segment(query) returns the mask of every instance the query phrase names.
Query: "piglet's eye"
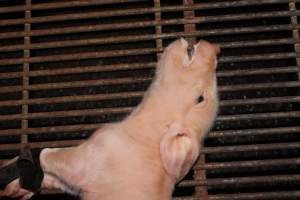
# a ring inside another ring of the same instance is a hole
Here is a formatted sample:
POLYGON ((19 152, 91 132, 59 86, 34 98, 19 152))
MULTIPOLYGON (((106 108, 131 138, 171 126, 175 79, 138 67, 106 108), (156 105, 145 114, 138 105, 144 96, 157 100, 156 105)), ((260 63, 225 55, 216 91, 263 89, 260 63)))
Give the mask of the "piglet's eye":
POLYGON ((197 103, 201 103, 204 99, 204 98, 201 94, 197 99, 197 103))

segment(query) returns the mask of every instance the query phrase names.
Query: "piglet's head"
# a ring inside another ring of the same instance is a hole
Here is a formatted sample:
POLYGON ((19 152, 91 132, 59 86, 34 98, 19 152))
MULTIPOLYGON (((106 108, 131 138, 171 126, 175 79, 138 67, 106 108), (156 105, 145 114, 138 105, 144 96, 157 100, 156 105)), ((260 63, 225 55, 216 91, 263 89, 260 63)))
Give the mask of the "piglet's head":
POLYGON ((170 90, 174 88, 183 87, 188 87, 190 92, 195 87, 202 89, 206 86, 205 80, 214 76, 217 64, 217 55, 220 51, 220 49, 217 45, 201 40, 197 44, 193 45, 189 44, 185 39, 181 38, 181 39, 175 41, 168 46, 165 50, 159 63, 158 64, 157 77, 160 81, 160 86, 166 86, 170 90), (210 76, 206 78, 206 76, 210 76))
POLYGON ((165 98, 161 100, 168 102, 172 110, 182 115, 182 112, 188 110, 198 102, 205 94, 205 92, 216 91, 215 84, 215 73, 217 65, 217 55, 220 51, 218 46, 202 40, 193 45, 189 44, 185 39, 179 39, 170 44, 165 50, 158 64, 158 66, 155 84, 159 87, 159 91, 163 91, 158 96, 165 98))
POLYGON ((218 104, 215 72, 217 64, 217 55, 220 51, 218 46, 205 41, 201 41, 194 45, 189 45, 187 41, 183 39, 179 39, 168 46, 162 56, 161 60, 158 65, 157 84, 163 89, 164 95, 167 99, 168 104, 174 112, 175 117, 168 127, 160 142, 160 152, 163 165, 168 174, 177 182, 183 178, 192 166, 199 154, 201 141, 206 133, 210 128, 216 116, 217 108, 218 104))

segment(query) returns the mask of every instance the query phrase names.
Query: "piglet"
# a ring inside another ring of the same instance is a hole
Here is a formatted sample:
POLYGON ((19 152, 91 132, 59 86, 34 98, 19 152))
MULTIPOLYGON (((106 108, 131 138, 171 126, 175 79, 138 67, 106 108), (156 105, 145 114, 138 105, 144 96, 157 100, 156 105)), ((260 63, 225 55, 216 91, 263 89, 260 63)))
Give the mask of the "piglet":
MULTIPOLYGON (((217 113, 218 105, 216 78, 217 55, 220 50, 218 46, 202 40, 193 46, 183 39, 179 39, 170 44, 165 50, 158 63, 154 80, 141 102, 128 117, 122 121, 108 125, 99 129, 86 141, 77 147, 44 149, 40 153, 40 164, 44 174, 42 189, 59 189, 65 192, 80 196, 83 200, 115 200, 119 199, 128 200, 138 199, 143 200, 172 200, 172 193, 175 184, 185 176, 196 160, 202 147, 203 140, 213 123, 217 113)), ((19 197, 25 200, 30 198, 33 193, 20 187, 18 178, 8 184, 1 196, 19 197)))

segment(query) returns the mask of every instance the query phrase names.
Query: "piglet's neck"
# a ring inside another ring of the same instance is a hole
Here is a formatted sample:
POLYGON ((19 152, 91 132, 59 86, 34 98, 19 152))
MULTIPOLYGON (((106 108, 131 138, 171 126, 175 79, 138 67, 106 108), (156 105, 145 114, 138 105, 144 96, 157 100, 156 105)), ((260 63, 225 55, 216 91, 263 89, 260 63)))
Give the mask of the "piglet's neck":
POLYGON ((132 113, 129 118, 146 119, 148 123, 152 123, 172 121, 176 118, 179 118, 183 116, 185 111, 185 103, 180 101, 180 97, 177 96, 175 90, 173 91, 167 90, 161 87, 155 85, 151 86, 150 90, 145 96, 143 100, 137 108, 132 113))
POLYGON ((126 130, 127 134, 139 139, 141 143, 147 146, 154 145, 152 147, 159 150, 158 143, 165 132, 169 126, 171 124, 175 121, 180 121, 184 118, 186 110, 186 103, 180 101, 180 97, 178 98, 176 90, 170 90, 169 88, 165 88, 159 85, 154 82, 148 91, 145 95, 142 101, 138 107, 133 111, 127 119, 123 121, 123 125, 124 123, 126 128, 122 130, 126 130))
MULTIPOLYGON (((83 199, 84 200, 93 200, 97 199, 102 200, 114 200, 118 199, 127 200, 135 200, 133 199, 142 200, 172 200, 172 196, 170 192, 170 194, 154 193, 145 192, 143 193, 125 193, 118 190, 119 191, 114 191, 108 195, 107 194, 103 195, 96 194, 90 193, 84 196, 83 199)), ((138 190, 138 188, 127 188, 127 190, 132 190, 130 191, 137 190, 138 190)))

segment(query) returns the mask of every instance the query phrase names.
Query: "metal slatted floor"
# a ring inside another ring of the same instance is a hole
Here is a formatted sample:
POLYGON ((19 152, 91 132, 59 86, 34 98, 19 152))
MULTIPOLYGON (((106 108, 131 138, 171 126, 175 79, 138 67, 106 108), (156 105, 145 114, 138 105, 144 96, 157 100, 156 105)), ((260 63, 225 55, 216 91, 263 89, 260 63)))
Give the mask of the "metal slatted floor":
MULTIPOLYGON (((33 148, 58 147, 77 145, 85 139, 99 126, 122 119, 140 102, 142 96, 153 78, 155 64, 165 47, 176 38, 185 37, 192 41, 203 39, 220 44, 222 51, 217 72, 221 107, 215 126, 206 139, 199 161, 188 175, 176 188, 174 194, 175 200, 190 200, 199 199, 208 192, 212 200, 263 200, 283 200, 300 198, 300 80, 299 12, 300 0, 124 0, 93 0, 81 1, 43 0, 0 0, 0 163, 15 156, 23 145, 29 143, 33 148)), ((65 196, 49 195, 54 191, 46 191, 35 199, 71 198, 65 196)))

